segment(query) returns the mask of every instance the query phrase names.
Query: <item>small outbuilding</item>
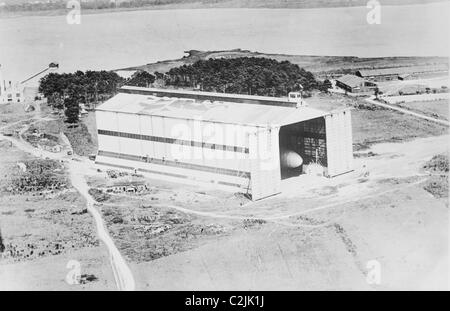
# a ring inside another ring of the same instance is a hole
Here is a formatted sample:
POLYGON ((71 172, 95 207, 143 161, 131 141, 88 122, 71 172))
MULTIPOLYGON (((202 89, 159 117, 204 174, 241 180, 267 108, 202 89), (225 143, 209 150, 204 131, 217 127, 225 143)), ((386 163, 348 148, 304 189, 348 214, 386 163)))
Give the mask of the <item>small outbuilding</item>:
POLYGON ((336 86, 337 86, 346 91, 352 93, 364 93, 373 92, 377 86, 375 83, 366 80, 362 78, 355 75, 351 75, 350 74, 342 76, 337 79, 336 80, 336 86))
POLYGON ((367 80, 376 81, 383 81, 413 79, 426 78, 442 76, 448 76, 448 64, 441 63, 443 64, 436 64, 424 65, 401 67, 386 68, 374 69, 366 69, 357 71, 356 75, 367 80))

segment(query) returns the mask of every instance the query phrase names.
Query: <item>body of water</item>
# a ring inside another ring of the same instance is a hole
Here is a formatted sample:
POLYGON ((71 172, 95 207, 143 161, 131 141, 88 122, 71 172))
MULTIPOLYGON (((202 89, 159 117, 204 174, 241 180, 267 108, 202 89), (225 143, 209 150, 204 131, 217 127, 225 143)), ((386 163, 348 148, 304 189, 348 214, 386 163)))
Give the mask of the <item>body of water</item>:
POLYGON ((59 62, 62 71, 94 69, 114 69, 181 57, 184 50, 218 50, 238 48, 270 53, 319 55, 347 55, 371 57, 386 56, 449 56, 449 2, 423 5, 399 6, 382 6, 381 11, 381 25, 369 25, 366 20, 368 9, 364 7, 314 9, 218 9, 143 11, 121 12, 82 15, 80 25, 68 25, 65 16, 29 16, 0 19, 0 60, 7 79, 21 80, 40 70, 53 61, 59 62))

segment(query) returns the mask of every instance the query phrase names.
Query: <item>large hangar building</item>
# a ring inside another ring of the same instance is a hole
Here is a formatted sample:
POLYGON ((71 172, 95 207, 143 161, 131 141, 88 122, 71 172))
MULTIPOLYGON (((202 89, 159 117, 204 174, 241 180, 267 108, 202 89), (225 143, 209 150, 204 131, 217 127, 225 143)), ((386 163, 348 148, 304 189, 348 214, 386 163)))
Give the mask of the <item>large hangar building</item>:
POLYGON ((95 109, 98 132, 98 153, 96 159, 98 165, 141 172, 153 176, 186 181, 195 180, 234 188, 251 195, 252 199, 256 200, 282 192, 282 179, 289 176, 301 174, 308 165, 321 163, 325 177, 333 177, 352 170, 352 143, 351 114, 349 109, 327 112, 305 106, 301 98, 294 93, 288 99, 231 94, 131 87, 123 87, 118 94, 95 109))

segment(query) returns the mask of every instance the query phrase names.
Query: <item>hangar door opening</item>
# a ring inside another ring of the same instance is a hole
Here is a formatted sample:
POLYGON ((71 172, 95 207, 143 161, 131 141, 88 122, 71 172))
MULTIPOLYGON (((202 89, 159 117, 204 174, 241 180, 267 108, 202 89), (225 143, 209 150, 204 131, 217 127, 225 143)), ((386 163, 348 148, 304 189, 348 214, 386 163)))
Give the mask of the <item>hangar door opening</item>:
POLYGON ((323 117, 318 118, 296 123, 283 126, 280 128, 279 135, 280 165, 281 179, 285 179, 290 177, 297 176, 303 173, 321 174, 327 165, 326 133, 325 120, 323 117))

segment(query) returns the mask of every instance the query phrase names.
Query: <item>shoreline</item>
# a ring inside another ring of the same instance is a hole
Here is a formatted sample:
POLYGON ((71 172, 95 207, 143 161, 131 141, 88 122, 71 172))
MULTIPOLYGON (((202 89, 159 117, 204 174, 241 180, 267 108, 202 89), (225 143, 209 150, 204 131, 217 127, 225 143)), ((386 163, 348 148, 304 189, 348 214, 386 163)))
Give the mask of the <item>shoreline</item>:
POLYGON ((374 69, 415 66, 419 65, 448 64, 450 58, 442 56, 398 56, 376 57, 343 56, 323 55, 303 55, 275 54, 236 48, 238 49, 205 51, 195 50, 190 50, 184 51, 185 56, 175 59, 162 60, 150 63, 113 69, 116 72, 122 71, 122 72, 142 70, 150 72, 157 72, 164 73, 172 68, 192 64, 199 60, 204 60, 212 58, 220 58, 225 57, 229 58, 244 57, 263 57, 273 59, 280 61, 286 60, 303 68, 319 76, 324 75, 342 74, 346 70, 356 71, 362 69, 374 69))
MULTIPOLYGON (((119 7, 114 8, 94 9, 85 9, 81 8, 81 13, 88 15, 112 13, 132 12, 139 11, 160 11, 183 10, 201 10, 214 9, 218 10, 229 9, 245 9, 249 10, 254 9, 287 9, 285 10, 294 9, 302 10, 313 9, 328 9, 349 8, 366 7, 366 5, 361 5, 358 3, 353 3, 349 5, 343 5, 339 3, 331 3, 327 5, 323 5, 323 3, 314 3, 310 4, 298 3, 293 3, 290 5, 282 5, 278 4, 274 5, 267 4, 257 5, 239 5, 234 2, 230 2, 209 4, 195 2, 193 3, 157 5, 151 5, 140 7, 123 8, 119 7)), ((71 9, 63 9, 41 10, 35 11, 29 10, 13 12, 0 10, 0 19, 27 17, 46 17, 66 15, 71 9)), ((448 0, 429 0, 424 3, 419 0, 412 0, 401 3, 396 2, 388 4, 383 4, 383 6, 397 6, 420 5, 426 5, 449 2, 448 0)))

